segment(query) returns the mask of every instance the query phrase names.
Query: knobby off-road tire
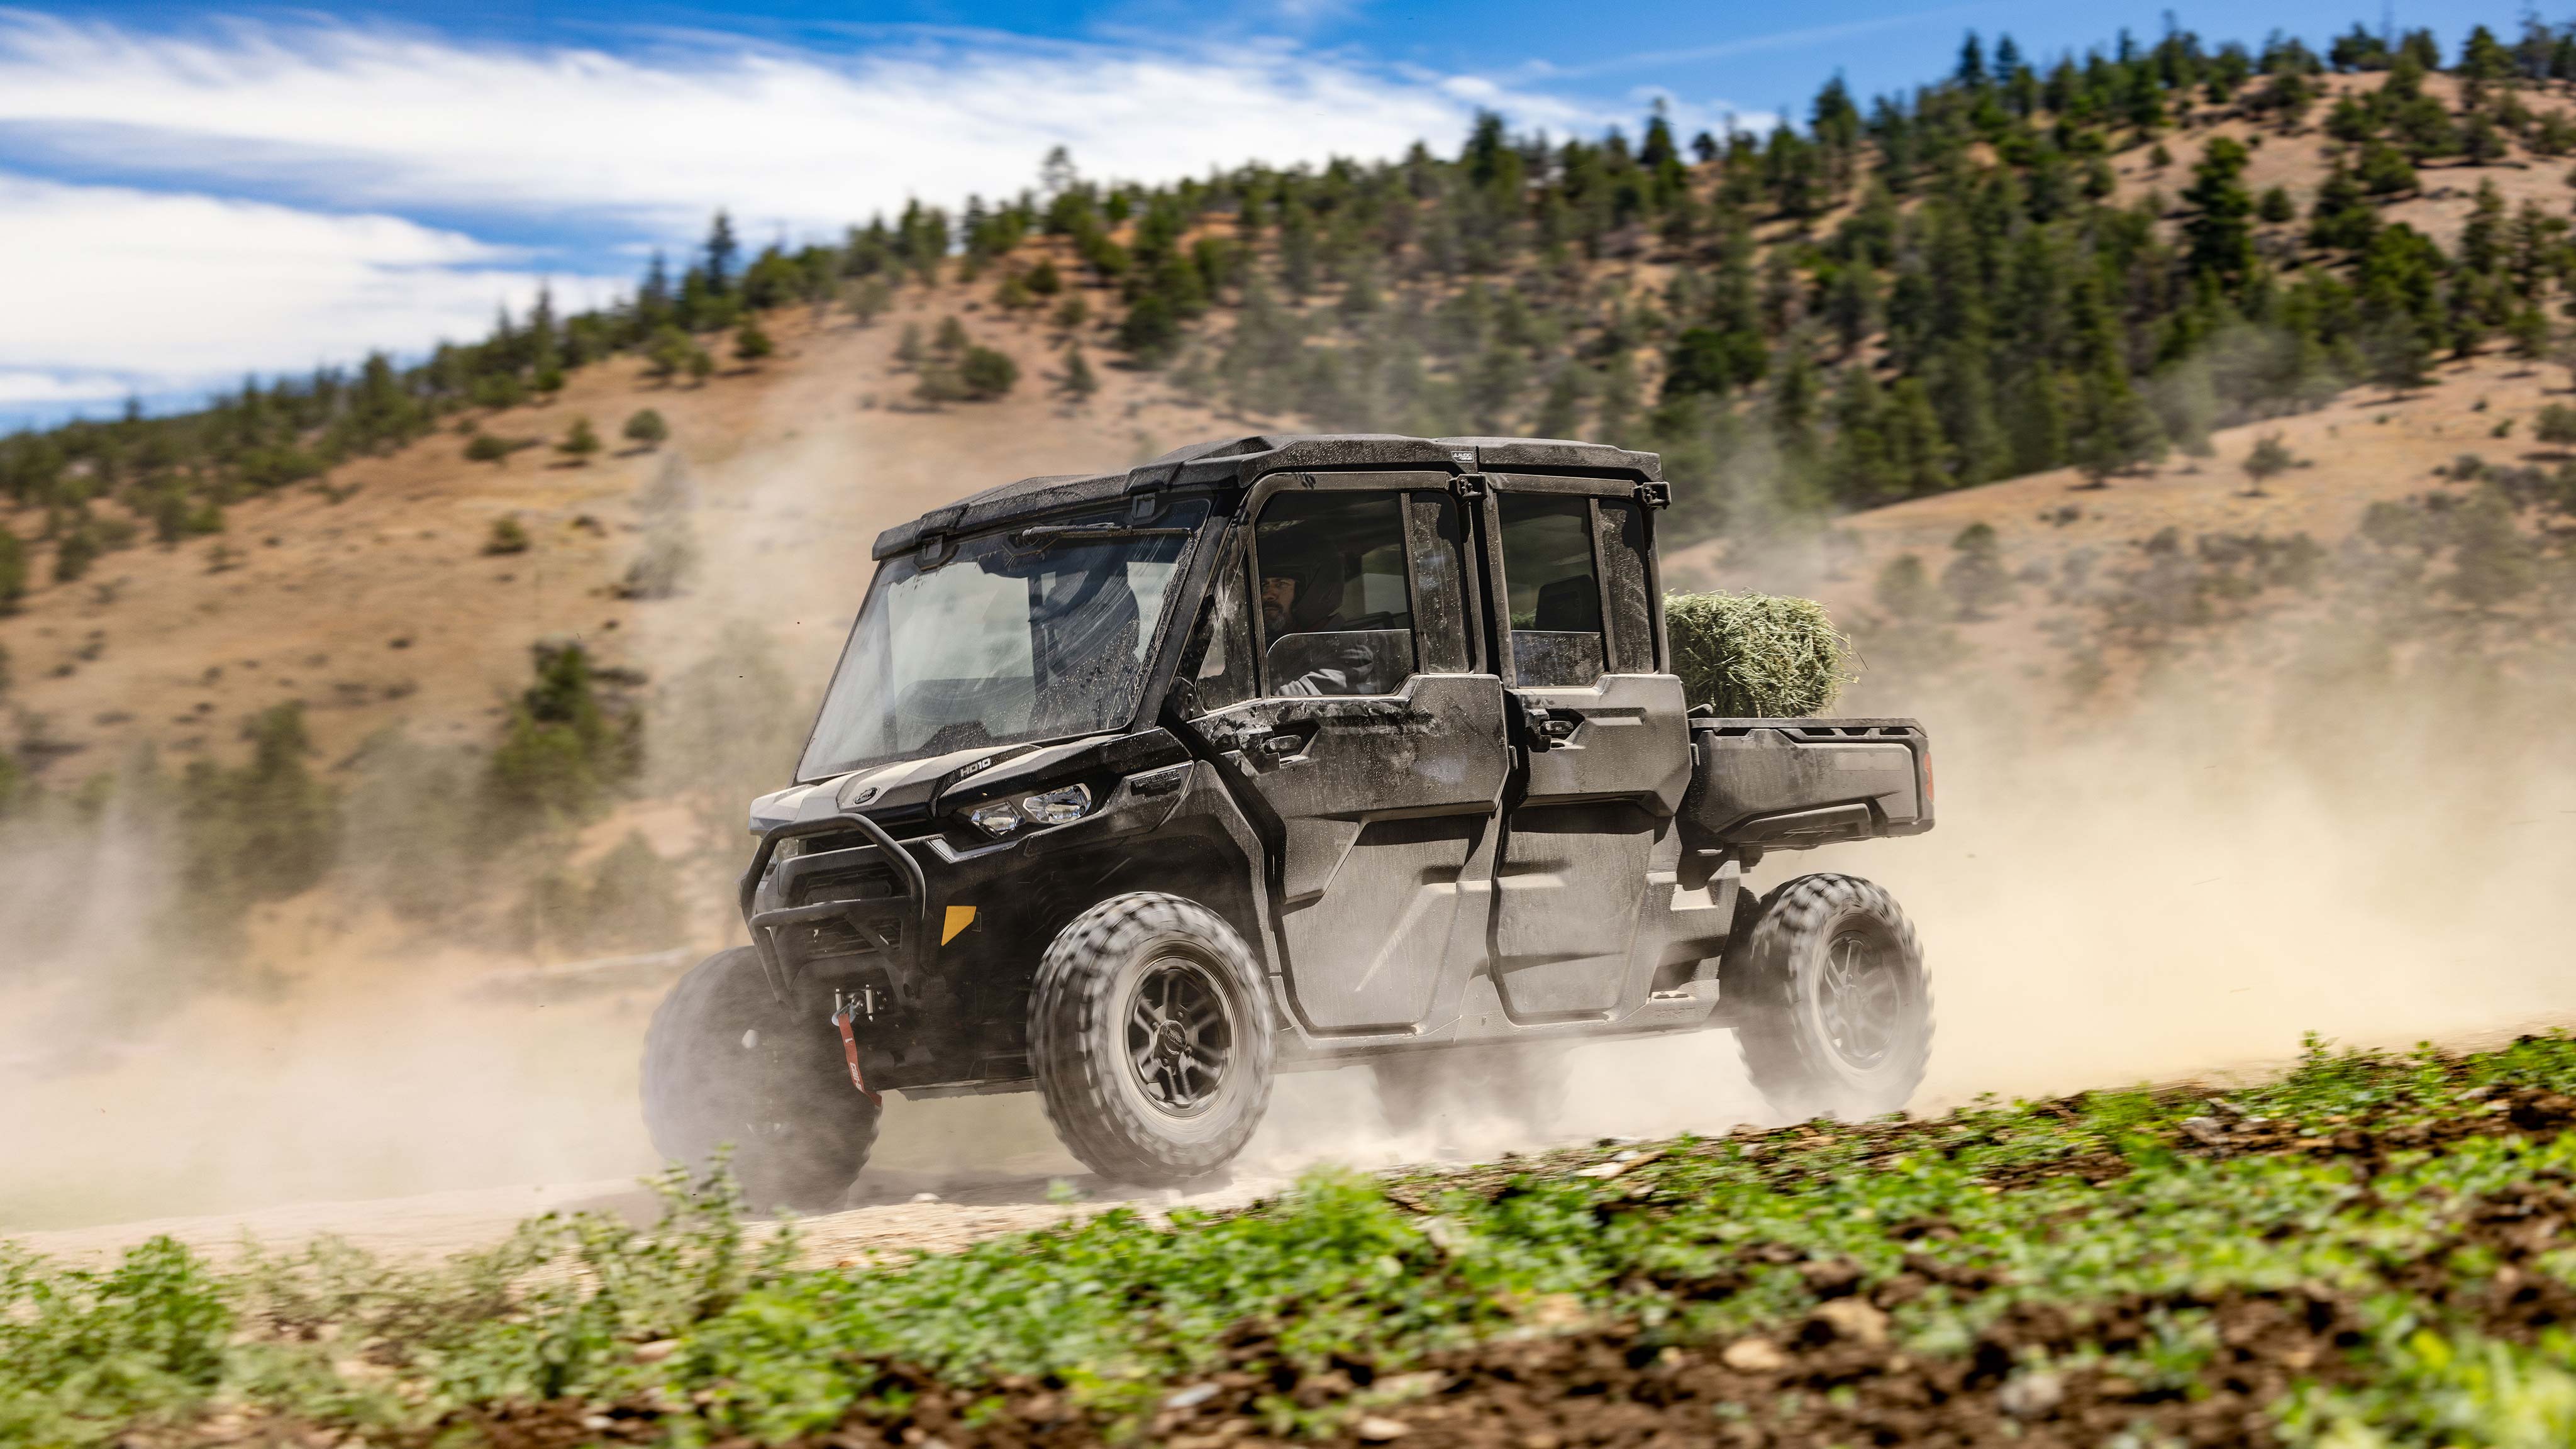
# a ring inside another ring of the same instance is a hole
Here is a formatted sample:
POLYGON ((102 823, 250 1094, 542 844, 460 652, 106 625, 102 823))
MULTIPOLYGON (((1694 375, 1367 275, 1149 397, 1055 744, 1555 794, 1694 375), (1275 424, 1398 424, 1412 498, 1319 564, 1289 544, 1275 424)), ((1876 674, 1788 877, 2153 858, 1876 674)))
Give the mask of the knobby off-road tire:
POLYGON ((1195 902, 1161 893, 1129 893, 1100 902, 1077 917, 1054 938, 1037 970, 1031 1002, 1030 1037, 1033 1068, 1048 1118, 1067 1149, 1105 1179, 1148 1186, 1176 1185, 1211 1174, 1235 1158, 1260 1122, 1271 1092, 1275 1026, 1267 985, 1241 937, 1222 917, 1195 902))
POLYGON ((759 1209, 824 1209, 835 1206, 863 1165, 877 1136, 881 1106, 852 1086, 838 1038, 819 1015, 809 1020, 775 1000, 754 950, 739 946, 709 957, 684 975, 656 1010, 648 1030, 641 1071, 642 1106, 650 1137, 662 1156, 704 1172, 720 1145, 731 1144, 730 1167, 748 1202, 759 1209))
POLYGON ((1771 893, 1749 932, 1730 942, 1722 963, 1723 994, 1744 1005, 1736 1031, 1743 1062, 1754 1085, 1775 1109, 1798 1120, 1830 1113, 1852 1121, 1899 1110, 1922 1080, 1932 1035, 1931 996, 1914 927, 1887 892, 1869 881, 1834 873, 1797 877, 1771 893))
POLYGON ((1438 1126, 1442 1121, 1503 1120, 1541 1137, 1552 1131, 1563 1111, 1570 1076, 1564 1048, 1539 1045, 1485 1045, 1411 1051, 1375 1060, 1371 1065, 1379 1106, 1390 1130, 1407 1135, 1438 1126))

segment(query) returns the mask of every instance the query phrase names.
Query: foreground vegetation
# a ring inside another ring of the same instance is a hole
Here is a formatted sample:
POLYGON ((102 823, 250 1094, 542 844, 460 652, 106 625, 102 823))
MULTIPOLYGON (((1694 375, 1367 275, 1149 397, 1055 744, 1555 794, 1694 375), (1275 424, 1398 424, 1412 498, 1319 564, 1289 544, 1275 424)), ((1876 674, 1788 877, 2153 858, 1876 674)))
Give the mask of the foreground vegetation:
POLYGON ((2555 1034, 2472 1057, 2311 1052, 2286 1078, 2238 1093, 2118 1091, 1857 1126, 1826 1124, 1551 1154, 1447 1173, 1315 1177, 1249 1212, 1151 1221, 1124 1209, 947 1255, 841 1271, 793 1269, 792 1237, 747 1237, 728 1191, 665 1180, 670 1215, 651 1233, 583 1215, 532 1221, 508 1245, 436 1270, 399 1270, 329 1243, 220 1270, 165 1239, 134 1248, 114 1270, 71 1270, 0 1249, 0 1442, 53 1445, 319 1432, 380 1443, 766 1442, 993 1443, 1266 1439, 1518 1443, 1639 1442, 1660 1431, 1723 1443, 1940 1442, 2015 1436, 2041 1443, 2562 1444, 2576 1436, 2575 1040, 2555 1034))

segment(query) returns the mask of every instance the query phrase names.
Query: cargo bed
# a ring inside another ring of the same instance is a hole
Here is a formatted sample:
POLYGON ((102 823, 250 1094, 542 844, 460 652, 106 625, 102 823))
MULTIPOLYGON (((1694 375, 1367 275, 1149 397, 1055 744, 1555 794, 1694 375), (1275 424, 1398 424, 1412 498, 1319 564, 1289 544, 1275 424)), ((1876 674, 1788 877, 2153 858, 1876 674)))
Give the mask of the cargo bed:
POLYGON ((1680 811, 1685 844, 1696 851, 1737 848, 1804 849, 1850 841, 1920 834, 1934 825, 1928 735, 1911 719, 1763 719, 1693 716, 1688 720, 1693 774, 1680 811))

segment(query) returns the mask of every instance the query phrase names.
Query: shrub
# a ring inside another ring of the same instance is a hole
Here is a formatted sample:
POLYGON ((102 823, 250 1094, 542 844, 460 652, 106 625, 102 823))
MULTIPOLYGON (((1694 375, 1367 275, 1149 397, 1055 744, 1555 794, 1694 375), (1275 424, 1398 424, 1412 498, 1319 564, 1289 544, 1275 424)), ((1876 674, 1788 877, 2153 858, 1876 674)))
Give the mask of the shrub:
POLYGON ((1096 392, 1099 384, 1078 343, 1069 343, 1066 350, 1066 363, 1061 385, 1062 392, 1076 401, 1086 400, 1096 392))
POLYGON ((648 450, 657 447, 669 438, 669 426, 656 409, 646 408, 636 412, 627 420, 622 430, 625 439, 648 450))
POLYGON ((631 715, 613 719, 598 699, 591 662, 581 644, 547 641, 532 648, 536 680, 512 706, 503 741, 492 757, 489 786, 496 805, 517 818, 578 818, 597 807, 607 790, 632 774, 640 727, 631 715))
POLYGON ((845 304, 861 328, 871 325, 890 303, 890 289, 882 277, 869 277, 848 288, 845 294, 845 304))
POLYGON ((1667 594, 1664 604, 1674 672, 1681 677, 1688 702, 1711 705, 1722 717, 1807 717, 1825 712, 1851 675, 1852 654, 1848 640, 1834 628, 1821 603, 1805 599, 1720 591, 1667 594))
POLYGON ((2543 407, 2535 420, 2534 435, 2541 442, 2555 446, 2576 445, 2576 407, 2561 403, 2552 403, 2543 407))
POLYGON ((580 416, 575 418, 565 438, 555 445, 557 451, 578 464, 586 464, 590 457, 600 451, 603 444, 587 416, 580 416))
POLYGON ((1009 393, 1018 379, 1018 367, 1010 357, 995 349, 969 345, 958 366, 958 374, 965 396, 980 400, 996 399, 1009 393))
POLYGON ((482 551, 485 555, 509 555, 528 551, 531 546, 531 538, 515 515, 495 519, 482 551))
POLYGON ((73 582, 83 575, 102 551, 100 539, 86 516, 79 518, 64 529, 57 540, 54 564, 54 578, 57 583, 73 582))
POLYGON ((2240 466, 2248 478, 2250 495, 2262 495, 2269 478, 2293 467, 2296 461, 2277 433, 2270 433, 2259 438, 2240 466))
POLYGON ((0 613, 13 611, 25 592, 28 572, 25 546, 12 530, 0 526, 0 613))
POLYGON ((497 436, 486 433, 478 433, 469 440, 464 450, 464 456, 468 461, 502 463, 514 450, 511 443, 497 436))
POLYGON ((963 352, 970 344, 970 340, 961 322, 953 314, 944 318, 937 330, 932 349, 940 356, 954 358, 963 352))
POLYGON ((756 317, 747 315, 736 332, 733 340, 736 359, 750 365, 776 354, 775 343, 759 324, 756 317))
POLYGON ((694 354, 700 350, 690 336, 675 325, 665 324, 654 333, 646 351, 649 374, 666 382, 691 365, 694 354))
POLYGON ((2003 565, 1999 540, 1992 526, 1981 521, 1967 526, 1953 541, 1954 558, 1942 574, 1941 585, 1963 619, 1973 620, 2010 599, 2014 591, 2013 581, 2003 565))
POLYGON ((334 792, 313 777, 305 761, 312 751, 300 701, 277 705, 252 717, 243 731, 254 747, 249 762, 229 769, 207 760, 192 761, 181 783, 186 854, 182 875, 197 904, 229 914, 257 901, 283 899, 317 884, 333 862, 338 838, 334 792))
POLYGON ((1066 297, 1057 307, 1050 318, 1056 328, 1069 332, 1080 328, 1090 320, 1090 312, 1086 300, 1078 295, 1066 297))

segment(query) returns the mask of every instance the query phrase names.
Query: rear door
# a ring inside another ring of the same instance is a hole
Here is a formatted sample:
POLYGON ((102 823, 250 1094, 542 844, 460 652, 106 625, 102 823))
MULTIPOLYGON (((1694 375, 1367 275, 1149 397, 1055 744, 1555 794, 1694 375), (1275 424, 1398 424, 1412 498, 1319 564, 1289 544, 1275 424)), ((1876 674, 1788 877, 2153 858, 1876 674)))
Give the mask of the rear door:
POLYGON ((1576 1018, 1606 1013, 1619 1005, 1630 982, 1650 861, 1668 835, 1690 773, 1681 683, 1663 669, 1649 510, 1621 484, 1501 475, 1489 507, 1489 596, 1522 746, 1525 786, 1506 806, 1491 939, 1496 981, 1507 1012, 1519 1020, 1576 1018))
POLYGON ((1483 657, 1462 506, 1445 474, 1289 475, 1263 482, 1246 502, 1251 524, 1222 564, 1210 605, 1215 637, 1190 665, 1202 711, 1189 725, 1221 756, 1250 812, 1272 839, 1273 897, 1293 1004, 1310 1031, 1365 1035, 1419 1027, 1455 995, 1481 953, 1499 807, 1508 762, 1502 681, 1483 657))

